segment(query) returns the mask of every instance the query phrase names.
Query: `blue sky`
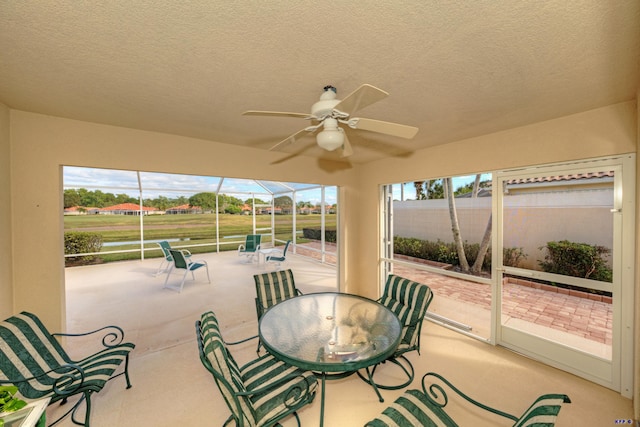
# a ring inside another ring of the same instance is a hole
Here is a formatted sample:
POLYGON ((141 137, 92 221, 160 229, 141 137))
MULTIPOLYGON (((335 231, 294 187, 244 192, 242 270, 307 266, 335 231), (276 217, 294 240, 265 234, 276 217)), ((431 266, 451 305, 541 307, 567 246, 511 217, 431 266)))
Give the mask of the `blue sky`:
MULTIPOLYGON (((474 181, 476 176, 475 174, 471 175, 468 175, 452 177, 453 181, 453 185, 454 189, 458 188, 474 181)), ((411 182, 404 183, 404 200, 415 200, 416 196, 415 191, 415 187, 412 180, 411 182)), ((491 180, 493 174, 485 173, 481 175, 481 181, 491 180)), ((399 184, 394 185, 394 198, 399 198, 400 196, 399 192, 400 192, 399 184), (399 194, 395 194, 396 190, 399 194)))
MULTIPOLYGON (((317 184, 291 183, 279 183, 268 181, 262 181, 262 186, 253 180, 247 179, 226 178, 176 174, 140 172, 140 181, 143 187, 143 198, 152 199, 162 195, 171 198, 182 196, 188 197, 199 192, 216 192, 220 188, 221 193, 237 197, 243 200, 250 198, 252 193, 258 198, 268 199, 270 192, 277 194, 291 194, 287 188, 295 188, 297 192, 296 201, 306 201, 316 204, 321 202, 321 191, 317 184)), ((90 190, 98 190, 115 194, 125 194, 135 197, 139 197, 138 176, 135 171, 128 171, 92 168, 65 166, 63 170, 64 188, 84 188, 90 190)), ((325 187, 325 201, 330 204, 335 204, 337 199, 337 189, 333 187, 325 187)))

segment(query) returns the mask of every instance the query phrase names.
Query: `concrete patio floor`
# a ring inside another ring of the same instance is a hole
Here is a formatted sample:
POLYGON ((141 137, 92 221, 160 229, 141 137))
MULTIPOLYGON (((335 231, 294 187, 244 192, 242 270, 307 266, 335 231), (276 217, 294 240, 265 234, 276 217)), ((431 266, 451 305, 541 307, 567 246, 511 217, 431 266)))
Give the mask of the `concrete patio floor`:
MULTIPOLYGON (((126 391, 122 377, 112 381, 94 398, 92 426, 168 426, 222 425, 230 413, 213 380, 198 360, 194 323, 202 312, 212 310, 218 315, 225 340, 234 341, 257 334, 257 324, 254 302, 255 291, 252 275, 266 271, 264 265, 246 264, 233 252, 193 256, 208 260, 212 284, 207 283, 205 272, 197 271, 195 281, 187 280, 182 294, 162 287, 165 276, 153 277, 160 261, 156 259, 66 269, 67 328, 69 332, 81 332, 115 323, 125 330, 126 340, 136 343, 130 366, 133 387, 126 391)), ((494 406, 513 413, 520 413, 540 394, 550 392, 568 393, 574 402, 562 409, 557 426, 598 426, 612 424, 616 419, 631 419, 632 402, 617 393, 572 375, 544 365, 502 348, 488 345, 430 322, 424 322, 421 354, 413 353, 409 355, 418 375, 411 388, 419 388, 420 375, 433 370, 452 380, 466 392, 494 406)), ((404 391, 383 391, 384 403, 378 402, 373 391, 355 375, 341 380, 327 382, 325 426, 362 426, 404 391)), ((294 271, 297 286, 305 293, 336 290, 336 268, 293 254, 284 267, 294 271)), ((451 409, 462 425, 497 426, 496 419, 481 416, 472 409, 455 405, 451 409)), ((255 358, 255 341, 230 348, 240 365, 255 358)), ((303 427, 317 425, 319 417, 319 398, 300 413, 303 427)), ((78 355, 86 351, 87 343, 67 342, 70 353, 78 355)), ((53 405, 47 409, 48 420, 53 420, 61 407, 53 405)), ((296 421, 289 419, 282 423, 284 427, 294 426, 296 421)), ((394 379, 396 372, 384 371, 385 364, 380 371, 394 379)), ((68 418, 58 425, 65 427, 73 425, 68 418)), ((176 274, 170 281, 179 281, 176 274)))

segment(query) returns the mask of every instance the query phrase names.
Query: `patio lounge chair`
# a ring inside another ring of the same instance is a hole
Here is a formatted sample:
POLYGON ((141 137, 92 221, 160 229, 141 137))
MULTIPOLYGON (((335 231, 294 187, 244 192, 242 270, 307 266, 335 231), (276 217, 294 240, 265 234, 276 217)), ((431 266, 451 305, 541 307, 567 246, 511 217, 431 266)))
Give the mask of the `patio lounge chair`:
POLYGON ((285 245, 281 253, 277 249, 273 249, 265 258, 265 263, 267 264, 271 263, 275 264, 279 266, 286 261, 286 256, 287 250, 292 241, 288 240, 285 245))
POLYGON ((415 389, 406 391, 398 398, 375 419, 367 423, 364 427, 407 427, 434 426, 457 427, 458 425, 445 410, 448 400, 443 384, 467 402, 490 413, 513 421, 512 427, 553 427, 562 404, 571 402, 568 396, 563 394, 546 394, 539 397, 519 416, 512 415, 479 402, 466 395, 440 375, 432 372, 424 375, 422 379, 422 390, 415 389), (428 388, 426 383, 427 379, 434 381, 428 388))
POLYGON ((260 248, 261 239, 261 235, 247 235, 245 239, 245 243, 240 245, 238 248, 238 256, 247 256, 247 262, 251 262, 258 252, 260 248))
MULTIPOLYGON (((256 291, 256 295, 255 302, 258 321, 267 309, 280 302, 303 293, 296 288, 293 273, 291 269, 287 269, 268 273, 254 275, 256 291)), ((259 352, 261 345, 259 341, 257 351, 259 352)))
POLYGON ((0 322, 0 385, 10 384, 17 387, 21 396, 27 399, 38 399, 50 397, 50 404, 59 401, 65 404, 68 398, 79 395, 82 397, 57 420, 49 425, 55 424, 70 414, 72 423, 89 427, 90 423, 92 395, 101 391, 109 380, 124 374, 126 381, 126 389, 131 387, 128 371, 129 352, 136 346, 132 343, 123 342, 124 336, 122 329, 116 326, 107 326, 97 330, 80 334, 72 334, 50 333, 36 315, 27 312, 23 312, 0 322), (93 335, 100 350, 80 360, 73 360, 61 346, 55 337, 83 337, 93 335), (76 411, 84 401, 85 409, 84 423, 75 419, 76 411), (113 374, 124 361, 124 371, 113 374))
MULTIPOLYGON (((155 275, 157 276, 163 273, 168 272, 171 267, 172 262, 173 264, 173 259, 169 251, 172 249, 170 243, 167 241, 161 241, 157 243, 160 247, 164 255, 164 258, 159 266, 157 271, 155 275)), ((191 253, 187 250, 183 250, 184 256, 187 258, 191 257, 191 253)))
MULTIPOLYGON (((384 385, 376 383, 378 388, 396 390, 407 386, 414 380, 414 369, 410 361, 404 356, 407 352, 414 351, 420 352, 420 339, 422 324, 428 308, 433 298, 433 293, 428 286, 390 273, 387 279, 383 295, 378 301, 396 314, 401 322, 402 328, 400 344, 395 352, 387 361, 399 366, 408 378, 404 383, 396 385, 384 385)), ((358 374, 365 382, 370 383, 369 376, 365 376, 359 370, 358 374)), ((381 365, 375 365, 371 374, 372 379, 376 369, 381 365)))
POLYGON ((202 267, 205 267, 207 273, 208 283, 211 283, 209 273, 207 261, 201 260, 192 260, 187 258, 185 251, 170 249, 169 251, 173 259, 173 263, 167 274, 167 278, 165 280, 164 287, 176 290, 180 293, 182 291, 187 274, 191 272, 193 280, 195 280, 194 271, 202 267), (184 270, 181 282, 179 286, 167 286, 167 283, 171 274, 174 269, 179 270, 184 270))
POLYGON ((313 401, 317 390, 317 380, 314 374, 279 361, 268 353, 240 367, 236 362, 226 346, 248 341, 244 340, 234 343, 226 343, 223 339, 216 316, 211 310, 204 313, 196 323, 196 332, 200 359, 205 368, 211 373, 231 413, 224 426, 234 420, 237 427, 249 426, 264 427, 281 425, 278 422, 292 414, 300 427, 300 422, 297 411, 313 401))

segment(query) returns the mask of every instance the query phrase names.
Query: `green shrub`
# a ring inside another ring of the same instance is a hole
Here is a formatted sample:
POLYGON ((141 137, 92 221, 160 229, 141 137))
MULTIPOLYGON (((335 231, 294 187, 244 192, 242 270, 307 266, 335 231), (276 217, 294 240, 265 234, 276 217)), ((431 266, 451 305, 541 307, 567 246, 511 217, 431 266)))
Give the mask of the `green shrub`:
MULTIPOLYGON (((407 256, 448 264, 459 266, 459 257, 454 243, 448 243, 438 240, 436 242, 414 238, 394 236, 394 253, 407 256)), ((464 242, 464 250, 469 264, 472 265, 477 257, 480 248, 479 244, 471 244, 464 242)), ((490 249, 484 257, 482 269, 488 272, 491 268, 491 252, 490 249)))
POLYGON ((539 247, 547 250, 544 261, 538 261, 541 268, 546 272, 601 281, 612 282, 612 270, 608 267, 606 259, 612 251, 604 246, 585 244, 587 243, 575 243, 565 240, 556 242, 555 241, 547 242, 546 246, 539 247))
MULTIPOLYGON (((88 232, 65 232, 64 237, 64 245, 65 255, 70 254, 75 254, 96 252, 100 252, 103 242, 102 236, 100 234, 88 232)), ((100 258, 95 255, 85 255, 87 256, 69 257, 65 257, 65 265, 67 266, 71 265, 88 264, 96 262, 100 258)))
MULTIPOLYGON (((303 237, 310 240, 316 240, 320 241, 322 233, 320 227, 314 227, 310 228, 303 228, 303 237)), ((337 233, 335 228, 325 228, 325 242, 333 243, 337 243, 337 233)))
POLYGON ((520 248, 512 247, 503 248, 503 265, 513 267, 518 267, 522 260, 526 259, 527 255, 524 253, 523 248, 519 247, 520 248))

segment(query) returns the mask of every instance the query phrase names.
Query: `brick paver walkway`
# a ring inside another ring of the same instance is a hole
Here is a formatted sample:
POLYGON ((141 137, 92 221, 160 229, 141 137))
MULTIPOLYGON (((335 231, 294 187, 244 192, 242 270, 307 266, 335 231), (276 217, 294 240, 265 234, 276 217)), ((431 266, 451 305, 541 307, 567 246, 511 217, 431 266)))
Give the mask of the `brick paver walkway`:
MULTIPOLYGON (((613 313, 611 304, 586 298, 518 285, 508 282, 503 288, 503 313, 508 316, 575 335, 600 343, 612 345, 612 335, 613 313)), ((394 271, 399 274, 427 284, 433 289, 434 294, 478 306, 489 311, 491 310, 491 290, 489 286, 477 283, 440 275, 416 269, 412 269, 402 266, 395 266, 394 271)))

